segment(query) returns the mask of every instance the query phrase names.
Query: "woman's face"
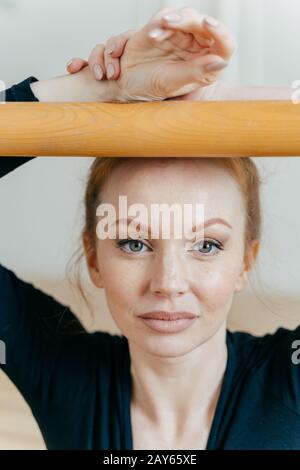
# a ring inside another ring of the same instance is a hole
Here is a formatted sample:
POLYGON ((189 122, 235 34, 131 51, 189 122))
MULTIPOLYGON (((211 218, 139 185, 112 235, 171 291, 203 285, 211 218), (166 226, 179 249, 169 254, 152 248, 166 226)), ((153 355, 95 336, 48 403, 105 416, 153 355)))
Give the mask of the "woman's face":
POLYGON ((118 214, 120 194, 127 196, 127 204, 143 203, 151 214, 151 204, 193 204, 204 204, 204 223, 211 219, 223 219, 204 228, 204 239, 197 237, 188 250, 185 238, 175 239, 172 228, 169 239, 163 238, 154 239, 144 236, 140 242, 128 242, 121 247, 116 245, 120 238, 113 239, 97 240, 96 253, 88 257, 90 275, 95 285, 104 289, 110 311, 122 334, 142 349, 157 356, 178 356, 188 353, 214 336, 226 323, 234 293, 243 289, 247 281, 248 265, 244 250, 245 212, 243 199, 236 181, 228 172, 207 159, 200 158, 164 159, 130 159, 113 170, 102 191, 102 202, 112 204, 118 214), (197 315, 192 319, 168 323, 164 320, 144 320, 139 315, 153 310, 173 312, 186 311, 197 315))

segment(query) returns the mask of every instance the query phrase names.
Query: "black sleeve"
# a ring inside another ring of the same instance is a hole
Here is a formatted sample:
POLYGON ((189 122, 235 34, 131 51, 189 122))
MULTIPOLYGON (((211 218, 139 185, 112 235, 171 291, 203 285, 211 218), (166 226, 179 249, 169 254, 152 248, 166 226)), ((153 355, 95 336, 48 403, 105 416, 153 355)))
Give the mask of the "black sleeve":
MULTIPOLYGON (((0 101, 5 102, 38 102, 38 100, 31 90, 30 84, 38 81, 36 78, 31 76, 23 81, 0 93, 0 101)), ((0 157, 0 178, 14 169, 30 160, 35 157, 7 157, 3 156, 5 157, 0 157)))
POLYGON ((274 340, 272 347, 274 360, 272 369, 269 374, 272 379, 272 392, 275 397, 291 410, 300 415, 300 326, 299 326, 293 330, 289 330, 285 328, 280 328, 273 334, 274 340))
MULTIPOLYGON (((86 357, 84 352, 91 336, 86 331, 68 306, 62 304, 33 285, 22 280, 13 272, 0 263, 0 367, 14 383, 22 394, 38 418, 42 408, 46 414, 50 409, 47 402, 50 393, 54 407, 61 398, 52 385, 57 382, 63 383, 67 392, 67 384, 72 387, 77 376, 76 372, 86 357)), ((38 101, 33 94, 29 85, 35 78, 31 77, 19 84, 6 91, 7 101, 38 101)), ((3 176, 14 169, 31 158, 0 157, 0 176, 3 176)), ((83 369, 88 370, 89 366, 85 363, 83 369)), ((0 219, 3 224, 3 218, 0 213, 0 219)), ((65 399, 71 400, 71 391, 70 396, 65 399)))
POLYGON ((30 84, 39 80, 32 76, 21 82, 2 92, 5 96, 4 100, 1 101, 12 102, 33 102, 38 100, 31 90, 30 84))

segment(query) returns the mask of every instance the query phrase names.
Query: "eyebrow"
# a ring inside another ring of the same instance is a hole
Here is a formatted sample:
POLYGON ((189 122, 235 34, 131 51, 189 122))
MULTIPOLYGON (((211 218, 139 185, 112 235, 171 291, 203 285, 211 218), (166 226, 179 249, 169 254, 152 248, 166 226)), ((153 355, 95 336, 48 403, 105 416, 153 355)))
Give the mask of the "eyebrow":
MULTIPOLYGON (((205 221, 204 224, 204 228, 206 228, 212 225, 214 225, 221 224, 226 226, 230 229, 233 229, 232 225, 224 219, 220 218, 212 218, 210 219, 205 221)), ((120 221, 124 221, 128 223, 128 222, 132 222, 135 218, 131 218, 129 217, 126 219, 117 219, 116 221, 116 225, 120 221)), ((137 224, 140 225, 142 229, 149 233, 150 233, 150 228, 145 229, 147 228, 142 224, 137 224)), ((196 231, 201 225, 202 224, 197 224, 192 227, 192 231, 196 231)))
MULTIPOLYGON (((219 218, 212 218, 210 219, 205 221, 204 224, 204 228, 208 227, 209 226, 217 224, 221 224, 226 226, 230 229, 234 229, 233 228, 225 219, 219 218)), ((199 225, 199 224, 193 226, 193 229, 196 229, 199 225)))

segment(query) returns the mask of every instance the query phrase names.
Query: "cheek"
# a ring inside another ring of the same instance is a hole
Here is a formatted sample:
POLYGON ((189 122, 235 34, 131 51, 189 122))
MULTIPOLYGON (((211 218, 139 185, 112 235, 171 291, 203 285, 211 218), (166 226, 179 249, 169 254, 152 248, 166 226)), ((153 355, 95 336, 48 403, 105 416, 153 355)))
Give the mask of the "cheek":
POLYGON ((108 304, 112 311, 120 309, 125 312, 126 308, 126 305, 132 304, 133 299, 137 298, 140 287, 139 286, 140 278, 138 269, 130 269, 127 260, 120 260, 120 257, 114 256, 107 253, 99 257, 101 260, 101 265, 100 263, 103 286, 108 304))
POLYGON ((234 260, 232 259, 227 262, 223 259, 206 267, 207 268, 201 270, 197 277, 197 295, 204 307, 206 311, 216 312, 218 310, 224 311, 224 309, 230 309, 234 293, 236 281, 240 271, 241 266, 239 260, 234 260))

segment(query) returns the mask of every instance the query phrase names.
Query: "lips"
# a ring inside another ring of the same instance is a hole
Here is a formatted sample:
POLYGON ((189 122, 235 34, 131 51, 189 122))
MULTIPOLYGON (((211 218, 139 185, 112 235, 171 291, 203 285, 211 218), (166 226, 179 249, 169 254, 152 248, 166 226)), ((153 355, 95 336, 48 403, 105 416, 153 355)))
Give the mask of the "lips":
POLYGON ((153 331, 157 333, 165 334, 178 333, 186 329, 190 326, 196 321, 197 315, 191 312, 183 311, 172 312, 164 311, 153 311, 149 312, 146 312, 138 316, 142 322, 153 331))
POLYGON ((191 312, 185 311, 172 312, 166 311, 151 311, 138 315, 138 316, 142 318, 148 319, 152 319, 166 321, 173 321, 183 319, 191 319, 197 317, 197 315, 191 312))

